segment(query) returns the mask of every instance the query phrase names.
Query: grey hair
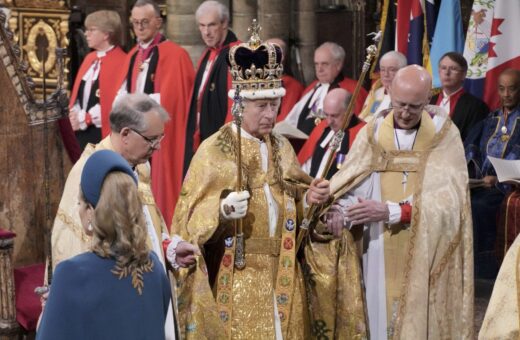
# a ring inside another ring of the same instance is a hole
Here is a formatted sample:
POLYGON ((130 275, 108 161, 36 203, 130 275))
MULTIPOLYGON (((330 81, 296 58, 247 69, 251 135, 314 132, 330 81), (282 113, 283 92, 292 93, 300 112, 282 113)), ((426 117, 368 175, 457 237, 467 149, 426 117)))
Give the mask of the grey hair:
POLYGON ((406 56, 400 52, 396 51, 389 51, 382 56, 379 62, 380 64, 383 60, 387 59, 391 59, 392 58, 398 62, 398 65, 399 69, 404 67, 407 66, 408 62, 406 56))
POLYGON ((198 21, 200 17, 201 16, 205 14, 211 10, 216 10, 218 14, 219 19, 221 23, 226 22, 230 23, 229 22, 230 15, 229 10, 226 6, 218 1, 212 0, 207 0, 209 1, 204 1, 197 9, 195 13, 196 20, 198 21))
POLYGON ((146 131, 148 127, 143 117, 151 112, 156 113, 163 122, 167 122, 170 118, 168 114, 163 107, 147 95, 145 94, 126 94, 117 100, 109 116, 111 130, 118 133, 125 127, 127 127, 142 132, 146 131))
POLYGON ((332 42, 324 42, 323 44, 318 47, 318 49, 326 48, 329 49, 332 55, 333 59, 341 64, 343 64, 345 57, 345 50, 339 44, 332 42))
POLYGON ((147 5, 151 5, 153 7, 155 14, 157 17, 161 17, 161 12, 159 7, 155 1, 151 0, 137 0, 134 4, 133 8, 138 7, 143 7, 147 5))

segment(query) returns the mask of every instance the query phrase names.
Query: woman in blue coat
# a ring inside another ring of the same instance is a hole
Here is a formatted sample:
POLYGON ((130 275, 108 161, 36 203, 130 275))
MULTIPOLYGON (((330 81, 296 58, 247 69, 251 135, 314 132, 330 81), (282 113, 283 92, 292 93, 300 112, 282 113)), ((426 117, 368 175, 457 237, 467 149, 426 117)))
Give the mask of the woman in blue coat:
POLYGON ((146 228, 142 207, 137 190, 137 179, 127 162, 118 154, 108 150, 95 152, 87 161, 81 176, 80 216, 83 227, 88 235, 92 236, 91 251, 61 262, 56 269, 51 289, 37 334, 37 339, 165 339, 164 327, 168 308, 171 297, 170 284, 163 268, 155 253, 151 252, 147 244, 146 228))

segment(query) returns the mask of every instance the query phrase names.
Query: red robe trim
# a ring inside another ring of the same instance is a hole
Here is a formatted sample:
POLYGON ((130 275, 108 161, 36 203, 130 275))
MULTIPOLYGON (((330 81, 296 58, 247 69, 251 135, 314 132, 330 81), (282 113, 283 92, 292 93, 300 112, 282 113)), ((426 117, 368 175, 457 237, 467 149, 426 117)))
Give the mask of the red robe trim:
MULTIPOLYGON (((101 111, 102 134, 102 138, 104 138, 110 134, 110 126, 109 115, 111 111, 114 100, 120 87, 120 83, 117 81, 117 77, 120 72, 119 67, 125 62, 126 54, 120 47, 116 46, 105 55, 101 60, 99 78, 99 96, 101 111)), ((72 108, 77 99, 78 91, 83 77, 93 63, 97 58, 97 52, 93 51, 87 55, 81 65, 76 77, 69 102, 69 108, 72 108)))
MULTIPOLYGON (((450 100, 450 105, 449 116, 452 117, 453 115, 454 109, 458 101, 464 92, 465 92, 463 87, 455 93, 451 95, 450 100)), ((441 91, 438 96, 436 104, 438 106, 440 106, 443 98, 444 98, 444 93, 445 92, 441 91)))
MULTIPOLYGON (((165 126, 165 136, 161 144, 161 148, 155 152, 152 158, 151 176, 152 180, 152 191, 157 204, 169 228, 172 218, 176 203, 179 196, 182 183, 185 139, 185 129, 189 107, 190 94, 193 88, 195 74, 192 62, 186 50, 168 39, 158 45, 159 58, 154 78, 154 85, 155 93, 160 93, 161 105, 170 114, 170 119, 165 126)), ((124 72, 120 73, 120 86, 125 81, 132 56, 138 51, 136 46, 128 54, 123 68, 124 72)))
MULTIPOLYGON (((357 98, 355 104, 354 109, 355 116, 359 115, 362 110, 365 101, 368 93, 363 87, 361 87, 357 98)), ((342 81, 340 81, 338 85, 342 88, 346 90, 350 93, 353 94, 357 83, 358 82, 349 78, 345 77, 342 81)), ((315 80, 306 88, 302 94, 302 96, 314 89, 315 85, 319 82, 315 80)))
POLYGON ((300 99, 302 95, 304 90, 304 86, 300 82, 294 78, 288 75, 282 75, 282 82, 283 86, 286 90, 286 94, 281 100, 280 111, 277 117, 277 122, 283 121, 294 106, 300 99))
MULTIPOLYGON (((318 141, 322 135, 324 131, 328 126, 328 122, 325 120, 313 129, 311 134, 307 140, 298 154, 298 160, 302 166, 306 161, 312 157, 318 141)), ((361 122, 348 130, 349 140, 349 150, 358 133, 361 129, 366 123, 362 121, 361 122)))
MULTIPOLYGON (((226 116, 225 123, 227 123, 233 120, 233 117, 231 112, 233 103, 232 99, 228 97, 228 111, 226 116)), ((200 69, 201 64, 205 57, 208 52, 209 48, 205 49, 198 61, 197 64, 196 70, 200 69)), ((227 78, 227 86, 228 90, 231 89, 232 83, 231 73, 229 72, 228 71, 227 78)), ((188 103, 191 103, 191 99, 193 95, 199 96, 198 95, 198 93, 194 94, 194 85, 191 89, 190 94, 190 102, 188 103)), ((229 47, 240 44, 241 43, 240 39, 229 44, 229 47)), ((213 70, 214 64, 213 64, 210 71, 209 70, 208 78, 209 76, 213 70)), ((186 116, 186 130, 187 128, 188 120, 186 116)), ((222 49, 224 48, 226 47, 222 47, 222 49)), ((207 82, 205 85, 207 86, 207 82)), ((189 111, 189 107, 188 105, 188 109, 189 111)))

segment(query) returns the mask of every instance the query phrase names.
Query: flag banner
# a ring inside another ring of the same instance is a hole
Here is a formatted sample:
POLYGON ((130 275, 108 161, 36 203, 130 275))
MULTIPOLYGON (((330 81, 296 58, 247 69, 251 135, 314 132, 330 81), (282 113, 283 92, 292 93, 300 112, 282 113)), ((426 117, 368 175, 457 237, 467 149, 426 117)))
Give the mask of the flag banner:
POLYGON ((441 87, 438 71, 438 64, 441 57, 448 52, 454 52, 463 53, 464 41, 460 4, 459 0, 442 0, 440 6, 439 10, 429 57, 429 61, 427 67, 431 72, 433 79, 433 87, 441 87))
POLYGON ((513 68, 520 69, 520 45, 518 42, 518 35, 520 31, 520 1, 516 0, 497 0, 495 3, 494 13, 491 27, 491 31, 488 54, 488 65, 486 74, 484 94, 484 100, 491 110, 499 107, 499 98, 497 90, 497 86, 498 78, 501 72, 508 68, 513 68))
POLYGON ((467 31, 464 49, 464 56, 468 63, 468 69, 464 87, 466 91, 481 99, 483 98, 485 80, 488 64, 488 49, 495 4, 495 0, 474 0, 470 18, 467 31))

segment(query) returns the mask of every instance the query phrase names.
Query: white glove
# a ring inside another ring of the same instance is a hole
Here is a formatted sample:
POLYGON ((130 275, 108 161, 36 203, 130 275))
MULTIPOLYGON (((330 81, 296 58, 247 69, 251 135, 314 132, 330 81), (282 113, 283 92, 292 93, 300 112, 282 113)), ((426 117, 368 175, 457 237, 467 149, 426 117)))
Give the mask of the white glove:
POLYGON ((240 192, 232 192, 228 194, 228 196, 221 201, 220 208, 221 215, 228 220, 234 220, 242 218, 246 215, 248 207, 248 200, 250 196, 249 191, 242 191, 240 192))
POLYGON ((101 128, 101 123, 102 125, 101 118, 101 109, 99 104, 94 105, 89 111, 89 113, 91 117, 93 123, 97 128, 101 128))

